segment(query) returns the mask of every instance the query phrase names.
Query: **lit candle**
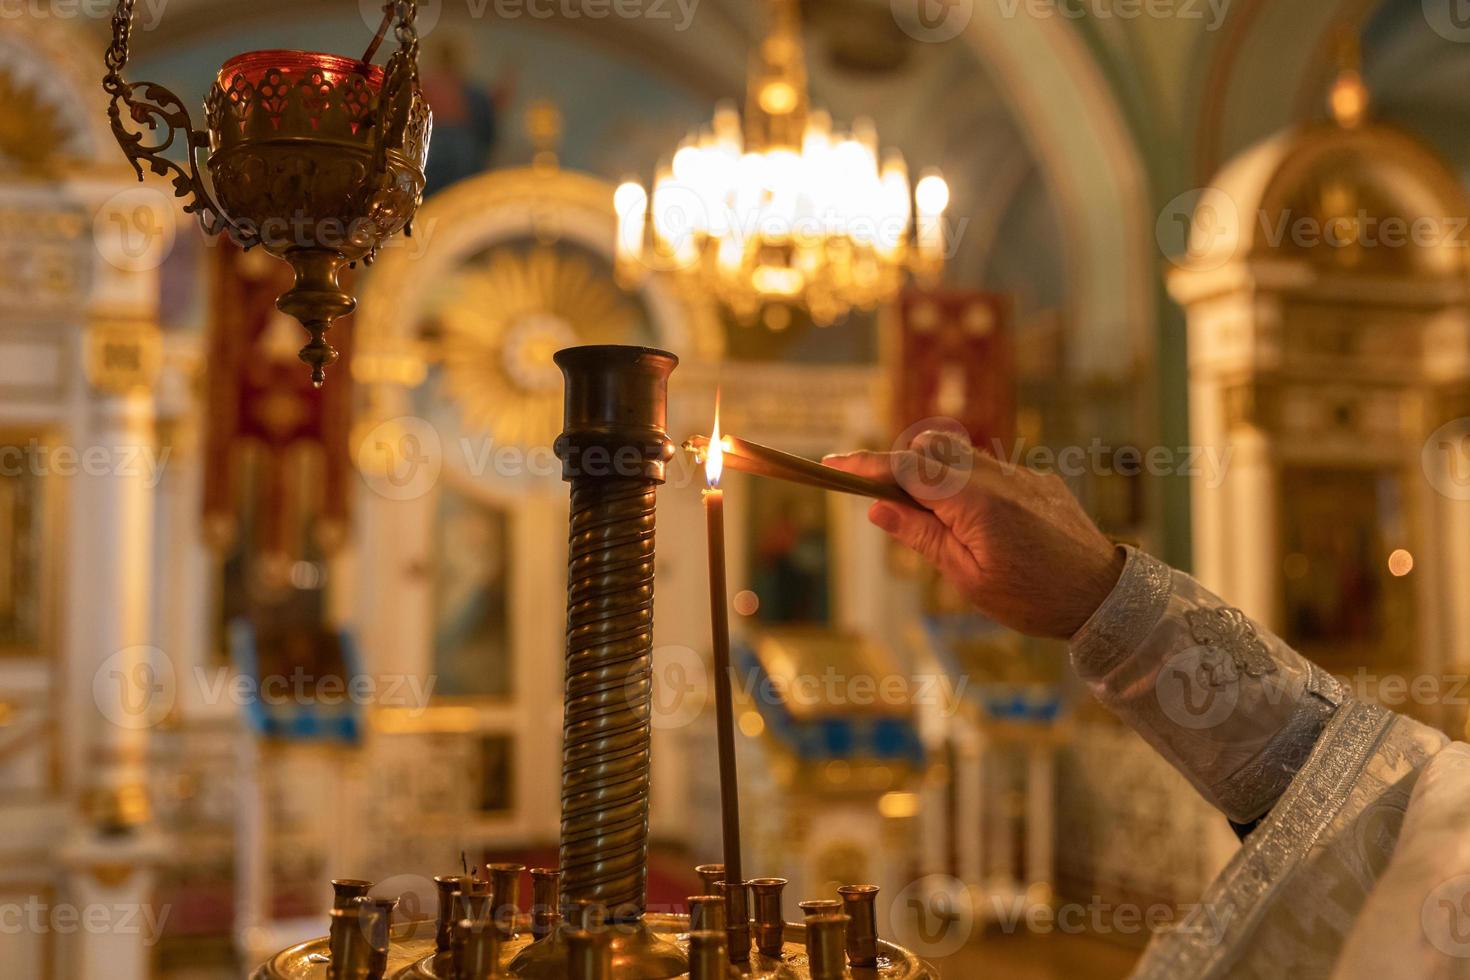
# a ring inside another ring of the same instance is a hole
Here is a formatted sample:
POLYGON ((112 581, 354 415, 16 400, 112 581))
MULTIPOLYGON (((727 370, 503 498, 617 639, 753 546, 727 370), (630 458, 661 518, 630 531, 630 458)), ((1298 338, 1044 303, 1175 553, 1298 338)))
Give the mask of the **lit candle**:
MULTIPOLYGON (((724 491, 718 486, 723 466, 723 453, 717 407, 716 418, 705 459, 705 472, 708 487, 702 492, 707 524, 718 755, 725 875, 726 882, 743 883, 741 867, 738 800, 734 737, 733 704, 725 560, 724 521, 724 491)), ((735 959, 737 952, 732 946, 730 958, 735 959)))
POLYGON ((931 168, 927 170, 915 186, 916 234, 921 270, 932 275, 942 266, 944 255, 943 215, 949 203, 950 195, 948 185, 940 174, 931 168))

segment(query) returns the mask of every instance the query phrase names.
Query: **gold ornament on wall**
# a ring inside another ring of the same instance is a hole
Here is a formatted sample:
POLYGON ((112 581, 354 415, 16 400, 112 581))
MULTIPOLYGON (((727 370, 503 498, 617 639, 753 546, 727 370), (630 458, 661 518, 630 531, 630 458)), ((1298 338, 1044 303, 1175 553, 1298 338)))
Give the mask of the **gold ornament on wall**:
POLYGON ((23 83, 7 70, 0 70, 0 169, 16 169, 27 174, 44 174, 51 170, 69 141, 69 136, 53 106, 49 106, 34 86, 23 83))
POLYGON ((538 245, 524 251, 509 247, 494 250, 487 259, 454 275, 437 317, 444 383, 466 426, 492 433, 499 441, 519 445, 550 445, 560 430, 563 392, 561 374, 550 357, 561 348, 580 344, 625 343, 638 334, 642 318, 639 310, 590 259, 555 247, 538 245))

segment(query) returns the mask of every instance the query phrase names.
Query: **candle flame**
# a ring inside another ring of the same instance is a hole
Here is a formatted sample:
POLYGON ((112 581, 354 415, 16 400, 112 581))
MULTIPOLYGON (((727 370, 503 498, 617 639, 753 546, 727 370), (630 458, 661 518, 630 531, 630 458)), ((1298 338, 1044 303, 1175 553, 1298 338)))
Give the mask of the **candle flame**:
POLYGON ((718 395, 714 425, 709 438, 709 443, 705 456, 705 467, 707 483, 711 488, 718 487, 723 468, 723 454, 722 437, 719 425, 718 395))

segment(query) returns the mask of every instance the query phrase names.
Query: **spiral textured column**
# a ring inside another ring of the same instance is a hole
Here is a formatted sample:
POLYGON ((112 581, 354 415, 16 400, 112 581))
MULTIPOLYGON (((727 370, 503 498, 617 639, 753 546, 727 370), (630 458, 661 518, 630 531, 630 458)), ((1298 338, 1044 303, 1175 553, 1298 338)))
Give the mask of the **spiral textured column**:
POLYGON ((654 572, 655 484, 650 479, 585 477, 574 479, 571 492, 566 680, 560 865, 565 896, 597 900, 617 919, 635 917, 644 911, 650 771, 650 706, 654 572))
MULTIPOLYGON (((678 359, 665 352, 642 347, 590 346, 559 351, 555 358, 566 379, 565 424, 555 448, 571 491, 560 868, 562 903, 569 906, 587 902, 603 907, 612 924, 611 959, 614 980, 657 980, 685 975, 688 961, 677 947, 656 937, 645 923, 650 772, 654 574, 655 496, 675 447, 666 432, 667 380, 678 359)), ((568 924, 563 922, 547 936, 522 951, 511 964, 513 974, 531 980, 565 980, 571 953, 568 924)))

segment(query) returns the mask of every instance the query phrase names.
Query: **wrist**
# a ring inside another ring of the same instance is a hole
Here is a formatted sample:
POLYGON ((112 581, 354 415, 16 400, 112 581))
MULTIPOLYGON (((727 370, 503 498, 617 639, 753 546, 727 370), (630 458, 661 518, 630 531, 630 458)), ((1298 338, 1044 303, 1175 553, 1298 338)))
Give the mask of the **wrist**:
POLYGON ((1076 605, 1062 626, 1057 638, 1069 639, 1077 635, 1111 596, 1122 576, 1127 564, 1128 557, 1127 550, 1121 546, 1113 545, 1104 553, 1099 553, 1079 577, 1076 605))

